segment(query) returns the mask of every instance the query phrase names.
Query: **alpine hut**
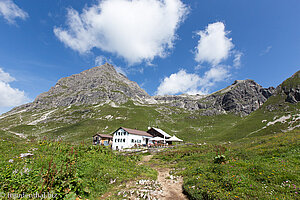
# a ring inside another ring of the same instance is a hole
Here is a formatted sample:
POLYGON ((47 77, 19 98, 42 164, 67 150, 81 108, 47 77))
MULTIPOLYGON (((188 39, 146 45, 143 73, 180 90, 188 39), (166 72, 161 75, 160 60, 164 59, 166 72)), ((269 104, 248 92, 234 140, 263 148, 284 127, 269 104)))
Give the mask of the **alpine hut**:
POLYGON ((144 131, 133 129, 128 128, 120 127, 113 133, 113 142, 112 149, 114 150, 118 150, 126 148, 131 148, 134 146, 144 146, 148 145, 149 141, 153 136, 145 131, 144 131))

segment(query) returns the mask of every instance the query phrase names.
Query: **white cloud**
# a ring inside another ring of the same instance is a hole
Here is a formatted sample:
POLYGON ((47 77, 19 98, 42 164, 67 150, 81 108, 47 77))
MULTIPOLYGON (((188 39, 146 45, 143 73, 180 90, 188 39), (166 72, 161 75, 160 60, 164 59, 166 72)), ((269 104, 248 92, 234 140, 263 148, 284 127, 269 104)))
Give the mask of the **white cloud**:
POLYGON ((84 9, 80 15, 75 9, 69 9, 67 17, 67 28, 55 27, 54 30, 55 35, 67 46, 83 54, 89 52, 94 48, 98 48, 104 51, 112 53, 124 58, 130 64, 135 64, 144 61, 152 61, 156 56, 160 57, 164 57, 168 54, 168 50, 172 49, 176 38, 176 30, 184 19, 188 11, 187 7, 179 0, 104 0, 95 5, 84 9))
POLYGON ((238 51, 236 53, 235 51, 233 62, 233 66, 237 68, 241 66, 241 58, 243 55, 244 54, 238 51))
POLYGON ((9 83, 15 80, 15 79, 5 72, 0 68, 0 107, 8 107, 15 106, 19 105, 28 101, 28 99, 25 94, 24 91, 20 91, 20 90, 16 88, 12 88, 9 83))
POLYGON ((188 93, 197 90, 198 85, 201 78, 196 74, 190 74, 185 71, 183 69, 178 72, 170 75, 170 77, 165 77, 158 88, 156 93, 159 95, 169 94, 188 93))
POLYGON ((195 60, 200 63, 207 62, 212 65, 216 66, 217 65, 222 61, 227 59, 230 54, 230 52, 234 47, 233 42, 232 44, 232 39, 227 37, 227 36, 229 32, 225 30, 225 25, 221 22, 215 22, 217 23, 210 24, 207 26, 205 30, 202 30, 197 33, 200 36, 200 40, 198 41, 198 45, 196 48, 195 56, 195 60))
POLYGON ((225 27, 224 23, 220 22, 216 22, 207 26, 205 30, 198 31, 197 33, 200 37, 200 38, 196 47, 195 60, 198 62, 194 69, 197 73, 188 73, 184 70, 180 70, 180 71, 167 77, 162 81, 157 90, 156 94, 160 95, 185 93, 192 94, 207 94, 211 92, 215 87, 217 83, 225 81, 231 77, 231 73, 232 67, 228 65, 224 65, 224 62, 230 58, 233 64, 233 67, 238 68, 241 64, 241 60, 243 53, 235 49, 231 38, 228 38, 229 31, 225 31, 225 27), (201 75, 198 74, 200 70, 204 70, 206 66, 208 69, 201 75))
POLYGON ((14 79, 16 78, 11 77, 9 73, 4 72, 3 69, 0 68, 0 82, 3 82, 8 83, 16 80, 14 79))
POLYGON ((217 83, 225 80, 230 77, 228 69, 224 66, 217 66, 208 70, 201 78, 198 74, 192 73, 188 73, 182 69, 178 72, 170 75, 169 77, 165 77, 159 86, 156 92, 157 95, 176 94, 184 93, 191 94, 205 94, 209 93, 211 88, 217 83))
POLYGON ((201 82, 200 86, 202 87, 202 91, 207 91, 204 93, 208 93, 210 88, 214 86, 217 82, 221 82, 226 80, 227 79, 231 76, 227 66, 217 66, 210 69, 211 70, 206 71, 201 81, 201 82))
POLYGON ((11 24, 14 24, 16 18, 20 18, 20 19, 24 20, 28 17, 28 13, 23 10, 16 5, 12 0, 0 0, 0 15, 3 16, 6 21, 11 24))
POLYGON ((272 48, 272 46, 268 46, 267 48, 260 53, 260 56, 262 56, 269 53, 272 48))

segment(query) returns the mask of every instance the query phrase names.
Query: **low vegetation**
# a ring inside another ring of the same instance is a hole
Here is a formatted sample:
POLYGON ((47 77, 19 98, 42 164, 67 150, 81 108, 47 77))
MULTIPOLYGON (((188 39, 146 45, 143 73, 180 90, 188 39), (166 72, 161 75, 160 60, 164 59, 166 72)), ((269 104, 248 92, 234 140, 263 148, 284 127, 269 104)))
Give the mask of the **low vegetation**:
POLYGON ((244 139, 234 143, 221 145, 196 145, 184 146, 161 153, 155 156, 153 162, 163 165, 167 165, 174 168, 173 173, 184 176, 184 190, 190 199, 296 199, 300 198, 300 153, 300 147, 299 143, 300 139, 300 130, 295 130, 291 132, 276 134, 254 139, 244 139))
POLYGON ((12 142, 2 139, 0 143, 1 158, 0 161, 0 194, 55 194, 57 199, 74 199, 78 197, 93 199, 100 196, 116 185, 118 185, 122 182, 141 177, 156 177, 156 172, 149 167, 135 165, 141 157, 135 155, 129 156, 123 156, 114 154, 110 149, 104 147, 81 144, 74 145, 62 142, 53 142, 45 140, 34 142, 12 142))
MULTIPOLYGON (((184 145, 156 154, 151 161, 152 165, 171 168, 171 174, 183 176, 184 180, 183 188, 189 199, 298 199, 300 191, 300 130, 296 129, 290 132, 275 134, 253 138, 246 138, 230 143, 220 145, 212 144, 198 144, 184 145)), ((6 137, 0 140, 1 157, 0 162, 0 194, 56 194, 58 199, 64 199, 87 198, 92 199, 99 198, 110 189, 115 188, 127 181, 143 179, 156 180, 157 172, 148 166, 137 164, 141 156, 137 155, 126 156, 116 154, 106 147, 94 146, 82 143, 74 144, 58 141, 43 140, 39 141, 16 141, 3 134, 6 137)))

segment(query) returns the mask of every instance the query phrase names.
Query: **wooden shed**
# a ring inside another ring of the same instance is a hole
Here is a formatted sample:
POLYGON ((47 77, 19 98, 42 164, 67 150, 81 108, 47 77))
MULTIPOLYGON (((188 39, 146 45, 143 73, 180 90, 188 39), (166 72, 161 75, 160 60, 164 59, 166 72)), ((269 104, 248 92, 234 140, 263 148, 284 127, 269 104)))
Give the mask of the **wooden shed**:
POLYGON ((108 146, 112 144, 112 142, 113 136, 105 134, 100 134, 98 133, 94 135, 93 138, 93 144, 96 145, 101 145, 108 146))

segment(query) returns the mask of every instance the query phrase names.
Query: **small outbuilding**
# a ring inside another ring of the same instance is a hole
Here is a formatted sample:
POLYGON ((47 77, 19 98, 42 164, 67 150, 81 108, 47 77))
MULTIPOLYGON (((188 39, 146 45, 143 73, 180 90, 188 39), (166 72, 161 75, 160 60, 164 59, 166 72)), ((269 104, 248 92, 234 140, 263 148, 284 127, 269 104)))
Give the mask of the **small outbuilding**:
POLYGON ((154 137, 158 137, 166 139, 168 139, 172 137, 167 133, 161 129, 152 127, 148 127, 148 129, 147 133, 148 133, 154 137))
POLYGON ((94 135, 93 138, 93 144, 96 145, 101 145, 108 146, 112 144, 112 142, 113 136, 105 134, 100 134, 98 133, 94 135))

